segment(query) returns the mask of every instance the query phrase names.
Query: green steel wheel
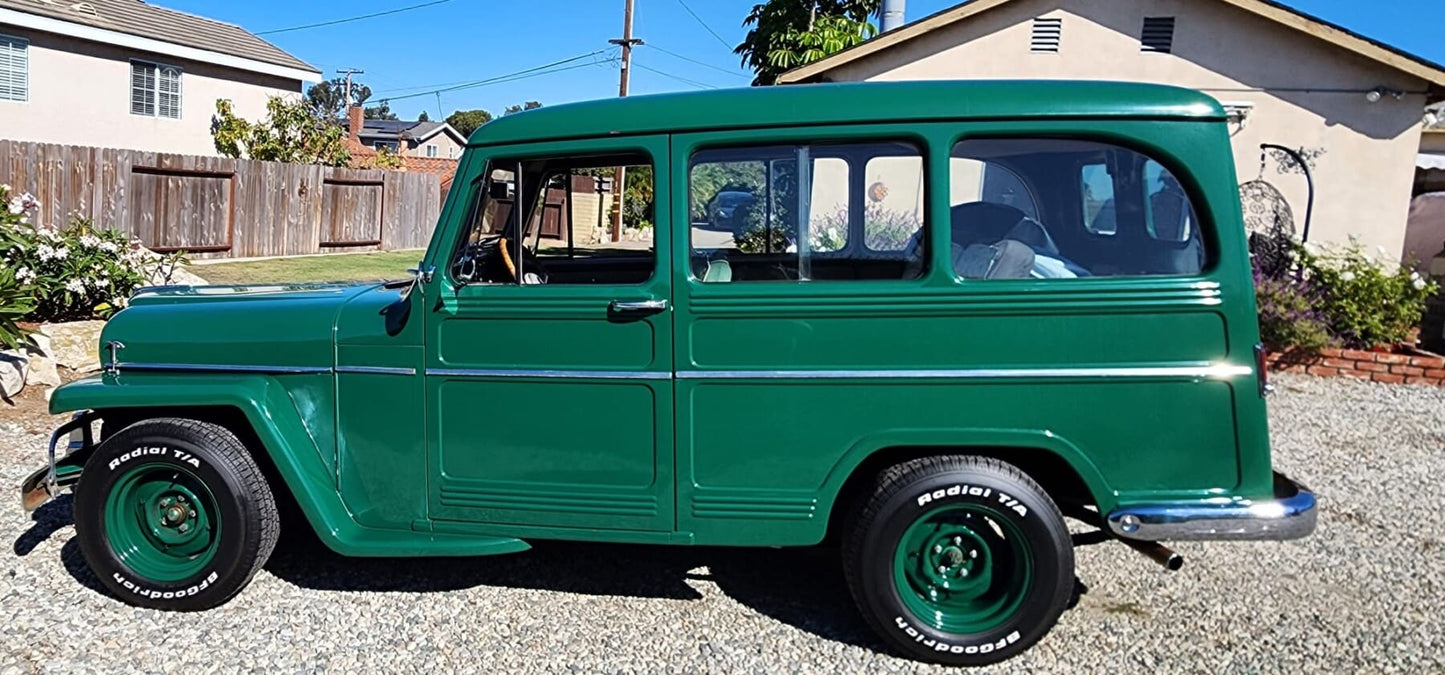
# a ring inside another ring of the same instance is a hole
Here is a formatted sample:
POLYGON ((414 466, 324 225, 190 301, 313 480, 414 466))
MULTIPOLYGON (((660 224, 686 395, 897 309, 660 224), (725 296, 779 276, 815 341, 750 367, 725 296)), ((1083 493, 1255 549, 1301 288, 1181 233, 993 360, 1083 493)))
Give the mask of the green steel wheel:
POLYGON ((918 459, 889 468, 879 476, 874 492, 854 513, 843 546, 845 576, 862 614, 884 640, 908 657, 952 665, 982 665, 1000 662, 1031 647, 1054 625, 1072 597, 1074 581, 1072 541, 1056 505, 1033 480, 1013 466, 993 459, 967 456, 940 456, 918 459))
POLYGON ((144 578, 164 582, 182 581, 198 574, 213 560, 221 538, 219 511, 210 490, 191 472, 163 462, 136 465, 117 480, 106 499, 104 509, 105 536, 114 558, 144 578))
POLYGON ((235 434, 222 426, 195 420, 166 418, 141 421, 115 433, 99 446, 87 462, 75 493, 75 525, 83 556, 102 583, 119 599, 138 606, 175 610, 203 610, 226 602, 244 587, 270 556, 280 528, 275 500, 257 464, 235 434))

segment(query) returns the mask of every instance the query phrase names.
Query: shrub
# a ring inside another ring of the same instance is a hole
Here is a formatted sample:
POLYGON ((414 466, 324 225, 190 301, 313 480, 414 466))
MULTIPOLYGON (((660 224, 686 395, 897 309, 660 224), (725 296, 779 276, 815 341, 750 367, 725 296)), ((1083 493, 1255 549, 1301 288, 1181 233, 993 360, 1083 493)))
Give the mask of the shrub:
MULTIPOLYGON (((72 216, 68 226, 60 231, 31 224, 35 209, 33 204, 23 209, 7 208, 12 217, 0 223, 3 266, 33 302, 22 318, 31 321, 65 321, 107 317, 124 307, 130 295, 138 288, 157 279, 163 280, 184 258, 179 255, 163 257, 153 255, 120 231, 96 228, 90 219, 72 216)), ((10 199, 8 186, 0 186, 0 200, 10 199)), ((12 198, 8 203, 17 204, 21 198, 12 198)))
POLYGON ((1327 321, 1318 308, 1320 300, 1319 293, 1308 283, 1285 277, 1271 277, 1256 268, 1254 279, 1261 340, 1264 345, 1275 352, 1296 349, 1312 352, 1334 345, 1335 341, 1330 333, 1327 321))
MULTIPOLYGON (((1331 334, 1346 346, 1364 348, 1380 345, 1393 345, 1407 340, 1423 316, 1426 301, 1438 288, 1412 270, 1413 265, 1401 265, 1368 257, 1356 242, 1347 246, 1332 248, 1313 245, 1299 247, 1297 253, 1302 280, 1320 289, 1318 308, 1327 321, 1331 334)), ((1387 252, 1380 250, 1383 259, 1387 252)))
POLYGON ((23 240, 16 227, 25 225, 33 215, 38 205, 30 194, 11 197, 9 185, 0 185, 0 253, 7 254, 0 257, 0 348, 15 349, 28 341, 28 332, 19 326, 19 321, 34 309, 33 289, 17 278, 16 270, 7 260, 9 252, 23 240))
POLYGON ((1370 258, 1356 242, 1342 247, 1328 247, 1315 244, 1302 245, 1282 235, 1255 235, 1250 242, 1262 342, 1272 350, 1298 349, 1312 352, 1330 346, 1368 348, 1405 342, 1424 314, 1426 300, 1436 292, 1436 286, 1411 270, 1411 266, 1390 262, 1382 248, 1379 261, 1370 258))

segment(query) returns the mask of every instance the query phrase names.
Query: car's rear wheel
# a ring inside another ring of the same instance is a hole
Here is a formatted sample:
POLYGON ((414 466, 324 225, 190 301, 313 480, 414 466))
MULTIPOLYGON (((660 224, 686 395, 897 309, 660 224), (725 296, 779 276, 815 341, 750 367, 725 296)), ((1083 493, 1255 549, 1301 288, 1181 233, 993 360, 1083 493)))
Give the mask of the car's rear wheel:
POLYGON ((276 502, 258 466, 235 435, 224 427, 194 420, 154 419, 135 423, 106 439, 87 462, 75 494, 75 525, 83 556, 102 583, 123 601, 140 606, 174 610, 200 610, 223 604, 242 589, 266 561, 274 547, 279 530, 276 502))
POLYGON ((1013 466, 993 459, 963 456, 944 456, 919 459, 892 467, 880 476, 873 494, 856 513, 843 547, 845 575, 859 608, 880 636, 902 653, 913 658, 954 665, 984 665, 1008 659, 1031 646, 1050 630, 1068 603, 1074 588, 1072 541, 1057 507, 1037 484, 1013 466))

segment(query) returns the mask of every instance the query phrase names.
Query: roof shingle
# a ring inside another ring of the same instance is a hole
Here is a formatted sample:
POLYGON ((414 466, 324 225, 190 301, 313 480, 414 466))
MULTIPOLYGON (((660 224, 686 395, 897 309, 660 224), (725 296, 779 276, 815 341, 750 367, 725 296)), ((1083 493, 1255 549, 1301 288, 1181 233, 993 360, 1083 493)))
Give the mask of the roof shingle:
POLYGON ((202 49, 270 64, 317 72, 316 68, 238 26, 148 4, 140 0, 88 0, 81 2, 66 0, 0 0, 0 7, 36 15, 194 48, 202 49))

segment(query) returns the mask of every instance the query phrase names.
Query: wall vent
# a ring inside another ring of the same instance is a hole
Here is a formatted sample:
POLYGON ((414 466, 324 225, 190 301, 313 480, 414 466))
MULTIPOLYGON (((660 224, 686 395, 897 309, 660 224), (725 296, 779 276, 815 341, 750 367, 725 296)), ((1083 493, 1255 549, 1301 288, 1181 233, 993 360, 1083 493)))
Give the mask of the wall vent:
POLYGON ((1175 17, 1146 17, 1143 21, 1141 36, 1141 52, 1172 53, 1172 49, 1175 29, 1175 17))
POLYGON ((1033 22, 1031 41, 1031 53, 1058 53, 1060 48, 1062 25, 1062 18, 1035 18, 1033 22))

